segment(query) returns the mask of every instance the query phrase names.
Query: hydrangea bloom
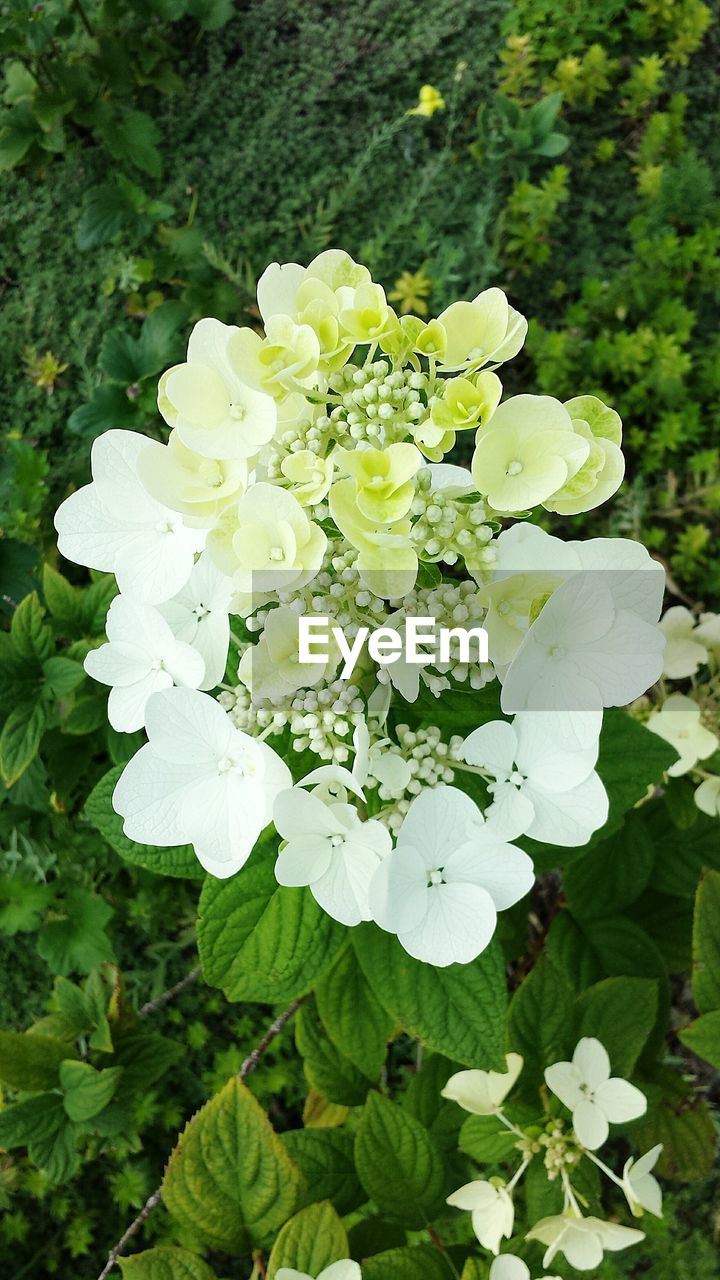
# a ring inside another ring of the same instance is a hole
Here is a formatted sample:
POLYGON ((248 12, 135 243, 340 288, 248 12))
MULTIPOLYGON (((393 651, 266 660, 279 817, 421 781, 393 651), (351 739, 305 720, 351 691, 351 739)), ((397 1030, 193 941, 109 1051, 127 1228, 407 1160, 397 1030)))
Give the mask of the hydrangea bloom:
MULTIPOLYGON (((316 1280, 361 1280, 361 1268, 357 1262, 350 1260, 340 1260, 323 1269, 318 1275, 316 1280)), ((292 1268, 280 1267, 276 1273, 276 1280, 315 1280, 313 1278, 292 1268)))
MULTIPOLYGON (((510 1254, 505 1254, 495 1258, 490 1269, 489 1280, 531 1280, 531 1274, 527 1265, 522 1259, 510 1254)), ((558 1277, 544 1276, 539 1280, 558 1280, 558 1277)))
POLYGON ((602 1262, 604 1251, 620 1251, 643 1240, 645 1233, 613 1222, 607 1222, 595 1217, 579 1217, 571 1211, 563 1214, 542 1219, 528 1232, 527 1239, 536 1240, 547 1246, 543 1261, 545 1267, 549 1266, 558 1253, 562 1253, 570 1265, 578 1270, 587 1271, 599 1267, 602 1262))
POLYGON ((514 1206, 511 1196, 505 1188, 483 1180, 478 1180, 463 1186, 447 1198, 447 1203, 452 1206, 470 1211, 473 1229, 478 1240, 482 1246, 497 1256, 502 1238, 511 1238, 514 1220, 514 1206))
POLYGON ((403 947, 415 958, 443 967, 455 962, 467 963, 483 951, 494 934, 498 911, 508 908, 528 892, 533 882, 532 862, 522 850, 504 842, 468 796, 449 786, 422 792, 413 802, 399 831, 395 851, 379 865, 370 886, 370 906, 373 918, 383 929, 396 934, 403 947))
POLYGON ((662 1194, 660 1186, 652 1172, 661 1154, 663 1147, 659 1144, 637 1160, 631 1158, 627 1160, 623 1169, 622 1184, 633 1215, 639 1217, 645 1210, 658 1217, 662 1216, 662 1194))
POLYGON ((596 1039, 590 1037, 579 1040, 571 1062, 557 1062, 545 1070, 545 1080, 551 1090, 572 1113, 574 1129, 580 1142, 589 1150, 594 1151, 607 1140, 610 1123, 625 1123, 641 1117, 647 1109, 647 1101, 644 1094, 628 1082, 610 1075, 610 1062, 604 1046, 596 1039))
POLYGON ((476 1070, 467 1070, 456 1073, 449 1078, 441 1093, 443 1097, 456 1102, 471 1114, 482 1115, 493 1115, 498 1111, 503 1101, 518 1079, 523 1066, 523 1058, 517 1053, 508 1053, 505 1058, 507 1070, 503 1072, 476 1070))
POLYGON ((677 750, 679 757, 668 769, 669 776, 681 776, 686 773, 700 760, 712 755, 719 745, 719 739, 701 723, 701 709, 695 701, 680 693, 673 693, 666 700, 660 709, 653 712, 647 722, 647 727, 654 733, 661 737, 677 750))

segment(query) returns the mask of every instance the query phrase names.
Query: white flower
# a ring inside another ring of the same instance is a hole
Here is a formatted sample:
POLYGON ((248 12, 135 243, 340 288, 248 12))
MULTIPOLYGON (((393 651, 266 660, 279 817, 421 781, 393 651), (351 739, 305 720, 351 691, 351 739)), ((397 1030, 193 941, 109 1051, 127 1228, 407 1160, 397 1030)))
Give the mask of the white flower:
POLYGON ((450 1077, 441 1092, 441 1096, 456 1102, 468 1112, 478 1115, 493 1115, 498 1111, 507 1095, 513 1087, 519 1076, 523 1066, 523 1059, 520 1054, 510 1053, 505 1056, 506 1072, 476 1070, 466 1070, 458 1072, 450 1077))
POLYGON ((503 842, 469 797, 455 788, 443 786, 422 791, 413 801, 399 831, 396 850, 378 867, 370 887, 370 906, 374 920, 385 930, 396 934, 402 946, 414 957, 442 968, 454 962, 469 963, 487 947, 495 930, 498 911, 508 908, 525 895, 533 885, 533 865, 529 857, 517 847, 503 842))
POLYGON ((495 778, 488 788, 494 800, 486 815, 507 840, 524 833, 540 841, 563 846, 583 845, 607 820, 608 802, 606 791, 594 768, 597 761, 602 713, 520 712, 511 724, 505 721, 488 722, 471 733, 461 748, 462 758, 472 765, 483 768, 495 778))
POLYGON ((581 570, 570 575, 541 606, 504 675, 501 705, 504 713, 526 710, 598 710, 605 706, 624 706, 639 696, 661 676, 665 638, 658 625, 665 574, 640 544, 620 539, 597 539, 575 546, 581 570))
POLYGON ((548 1246, 543 1259, 543 1265, 547 1268, 558 1253, 563 1253, 569 1264, 578 1270, 591 1270, 601 1265, 604 1250, 618 1251, 640 1242, 645 1238, 643 1232, 593 1217, 582 1218, 569 1211, 563 1214, 545 1218, 538 1222, 527 1235, 527 1240, 536 1240, 548 1246))
POLYGON ((694 675, 700 666, 708 661, 708 649, 696 636, 696 621, 691 611, 682 606, 674 606, 666 611, 659 624, 667 640, 664 657, 663 674, 670 679, 683 679, 694 675))
MULTIPOLYGON (((530 1271, 526 1264, 519 1258, 511 1254, 504 1254, 495 1258, 490 1269, 489 1280, 530 1280, 530 1271)), ((539 1280, 558 1280, 558 1277, 544 1276, 539 1280)))
MULTIPOLYGON (((350 1260, 341 1260, 332 1264, 317 1275, 317 1280, 361 1280, 361 1268, 357 1262, 350 1260)), ((282 1267, 276 1273, 276 1280, 313 1280, 313 1278, 294 1269, 282 1267)))
POLYGON ((694 800, 697 807, 710 817, 720 816, 720 777, 708 777, 702 781, 694 793, 694 800))
POLYGON ((239 680, 248 688, 256 702, 260 700, 278 701, 291 695, 300 689, 309 689, 329 678, 329 669, 336 667, 339 654, 323 663, 300 663, 299 656, 298 609, 282 605, 269 611, 259 640, 244 651, 238 667, 239 680))
POLYGON ((212 459, 231 459, 252 457, 273 437, 277 421, 277 412, 272 398, 260 390, 249 387, 240 375, 241 347, 241 329, 207 317, 195 325, 188 343, 187 362, 167 370, 159 381, 158 406, 162 415, 188 449, 212 459))
POLYGON ((309 520, 304 509, 292 494, 269 483, 261 482, 252 486, 243 496, 237 506, 228 508, 223 512, 218 525, 208 536, 208 549, 221 571, 234 578, 236 590, 253 594, 272 593, 292 587, 297 590, 311 580, 319 570, 327 544, 327 537, 319 525, 309 520))
POLYGON ((653 712, 647 720, 647 728, 662 738, 675 748, 680 758, 668 768, 668 774, 674 777, 684 775, 700 760, 712 755, 719 745, 718 737, 701 724, 701 708, 694 700, 680 693, 673 693, 666 700, 660 709, 653 712))
POLYGON ((589 1150, 596 1150, 607 1140, 610 1123, 626 1123, 645 1115, 648 1100, 641 1091, 623 1079, 610 1076, 610 1062, 604 1046, 595 1038, 585 1037, 578 1042, 571 1062, 558 1062, 545 1069, 545 1079, 548 1087, 572 1113, 575 1132, 579 1142, 589 1150))
POLYGON ((463 370, 472 371, 487 363, 499 364, 514 357, 522 347, 527 331, 527 320, 509 305, 505 294, 498 288, 490 288, 483 291, 471 302, 462 301, 451 304, 438 318, 445 335, 445 348, 442 354, 441 367, 446 371, 463 370))
POLYGON ((100 571, 115 573, 121 592, 149 604, 162 603, 177 593, 187 580, 192 569, 196 552, 202 549, 206 533, 185 527, 181 515, 162 505, 147 493, 137 475, 138 457, 150 442, 143 434, 111 429, 93 442, 91 457, 93 482, 75 492, 62 503, 55 516, 59 551, 69 560, 100 571))
POLYGON ((622 1183, 629 1206, 634 1216, 642 1216, 643 1211, 647 1211, 658 1217, 662 1217, 662 1194, 660 1186, 651 1171, 655 1166, 663 1149, 662 1143, 654 1147, 637 1161, 632 1158, 628 1159, 623 1170, 622 1183))
POLYGON ((194 527, 211 527, 223 509, 233 500, 237 501, 248 484, 248 466, 246 458, 219 459, 211 458, 187 448, 176 431, 172 430, 166 445, 151 441, 140 453, 138 461, 138 473, 143 485, 154 498, 186 517, 188 524, 194 527))
POLYGON ((124 819, 124 832, 131 840, 161 847, 191 842, 202 867, 219 878, 231 876, 245 863, 264 827, 270 822, 275 795, 292 785, 288 767, 269 746, 237 729, 217 702, 206 694, 185 689, 172 689, 152 695, 146 707, 146 727, 149 740, 127 765, 113 793, 113 807, 124 819))
POLYGON ((112 601, 106 619, 107 643, 88 653, 83 664, 88 674, 100 682, 111 686, 108 704, 108 718, 112 727, 121 732, 132 732, 143 727, 147 702, 152 694, 177 684, 195 689, 202 683, 206 666, 201 655, 188 644, 176 639, 169 625, 156 609, 120 595, 112 601))
POLYGON ((574 431, 570 414, 560 402, 549 396, 518 395, 499 405, 489 425, 479 429, 472 464, 472 473, 479 492, 487 498, 492 508, 500 512, 520 512, 538 505, 563 488, 574 477, 588 457, 590 446, 588 440, 574 431))
POLYGON ((159 607, 159 611, 169 624, 175 636, 193 647, 204 658, 205 674, 199 688, 206 690, 212 689, 222 681, 226 666, 230 634, 229 616, 233 594, 233 582, 217 568, 208 553, 204 552, 195 565, 187 582, 176 596, 159 607))
POLYGON ((451 1206, 470 1211, 473 1230, 480 1244, 494 1254, 498 1255, 502 1237, 509 1238, 512 1234, 514 1219, 514 1208, 512 1197, 504 1187, 499 1187, 488 1181, 476 1180, 463 1186, 447 1198, 447 1203, 451 1206))
POLYGON ((371 918, 368 903, 368 887, 382 859, 390 853, 392 842, 387 828, 375 820, 361 821, 356 809, 350 804, 324 801, 316 794, 309 794, 299 786, 282 792, 276 797, 273 814, 276 828, 287 844, 281 848, 275 868, 276 878, 280 884, 293 887, 308 885, 317 902, 328 914, 349 927, 371 918))

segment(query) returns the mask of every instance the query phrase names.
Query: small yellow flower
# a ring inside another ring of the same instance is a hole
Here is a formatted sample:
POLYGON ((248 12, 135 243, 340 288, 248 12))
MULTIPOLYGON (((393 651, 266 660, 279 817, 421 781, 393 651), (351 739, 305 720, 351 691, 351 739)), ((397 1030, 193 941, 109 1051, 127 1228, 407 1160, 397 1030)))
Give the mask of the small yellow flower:
POLYGON ((431 291, 432 281, 421 267, 416 273, 404 271, 395 282, 394 289, 389 295, 389 300, 400 303, 399 310, 402 315, 412 312, 420 316, 425 316, 428 312, 428 307, 425 300, 431 291))
POLYGON ((445 102, 439 91, 431 85, 424 85, 420 88, 418 105, 406 113, 425 117, 430 117, 438 110, 443 110, 445 107, 445 102))

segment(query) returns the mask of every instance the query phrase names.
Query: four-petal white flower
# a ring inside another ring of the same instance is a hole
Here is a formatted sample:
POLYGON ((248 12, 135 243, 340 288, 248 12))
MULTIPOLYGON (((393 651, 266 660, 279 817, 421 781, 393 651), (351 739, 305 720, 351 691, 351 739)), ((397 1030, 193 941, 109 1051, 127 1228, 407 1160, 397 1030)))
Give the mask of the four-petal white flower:
POLYGON ((594 1217, 580 1217, 570 1210, 562 1214, 544 1218, 528 1232, 527 1239, 539 1241, 547 1246, 543 1261, 545 1267, 549 1266, 558 1253, 562 1253, 570 1265, 578 1270, 588 1271, 601 1265, 604 1250, 619 1251, 645 1239, 643 1232, 594 1217))
POLYGON ((574 1130, 580 1143, 593 1152, 607 1140, 610 1123, 626 1123, 645 1115, 648 1100, 641 1091, 627 1081, 610 1075, 610 1060, 604 1047, 596 1038, 584 1037, 578 1042, 571 1062, 558 1062, 545 1069, 545 1079, 548 1087, 572 1113, 574 1130))
POLYGON ((423 791, 413 801, 399 831, 395 851, 381 863, 371 883, 369 898, 373 919, 385 930, 396 934, 402 946, 414 957, 442 968, 453 963, 469 963, 487 947, 496 929, 497 912, 513 905, 528 892, 534 882, 533 862, 523 851, 504 841, 468 796, 455 788, 443 786, 423 791))
POLYGON ((132 732, 143 727, 147 701, 153 693, 169 688, 174 684, 195 689, 202 683, 205 673, 205 663, 201 654, 188 644, 175 638, 170 627, 157 609, 120 595, 112 601, 106 619, 107 643, 88 653, 83 664, 88 674, 98 681, 111 687, 108 703, 108 718, 112 727, 121 732, 132 732))
POLYGON ((177 595, 159 607, 159 611, 169 624, 175 636, 197 650, 205 662, 205 675, 199 687, 204 690, 211 690, 220 683, 224 675, 228 652, 230 635, 229 612, 231 608, 234 591, 233 582, 219 570, 205 551, 195 565, 188 580, 177 595))
POLYGON ((505 1056, 506 1072, 499 1072, 474 1069, 457 1072, 449 1078, 441 1092, 441 1096, 456 1102, 468 1112, 478 1115, 495 1115, 517 1080, 523 1067, 523 1057, 516 1053, 510 1053, 505 1056))
MULTIPOLYGON (((352 1260, 344 1259, 332 1264, 318 1273, 316 1280, 361 1280, 361 1269, 359 1264, 352 1260)), ((280 1267, 276 1273, 276 1280, 314 1280, 306 1273, 301 1273, 293 1268, 280 1267)))
POLYGON ((625 1164, 622 1177, 622 1184, 630 1209, 635 1217, 641 1217, 644 1210, 658 1217, 662 1217, 662 1192, 659 1184, 651 1172, 657 1163, 664 1146, 659 1143, 643 1156, 638 1159, 629 1158, 625 1164))
POLYGON ((512 1197, 505 1187, 495 1185, 488 1181, 478 1180, 464 1185, 446 1199, 451 1206, 470 1211, 473 1230, 480 1244, 494 1254, 498 1255, 502 1238, 509 1238, 512 1234, 514 1219, 514 1206, 512 1197))

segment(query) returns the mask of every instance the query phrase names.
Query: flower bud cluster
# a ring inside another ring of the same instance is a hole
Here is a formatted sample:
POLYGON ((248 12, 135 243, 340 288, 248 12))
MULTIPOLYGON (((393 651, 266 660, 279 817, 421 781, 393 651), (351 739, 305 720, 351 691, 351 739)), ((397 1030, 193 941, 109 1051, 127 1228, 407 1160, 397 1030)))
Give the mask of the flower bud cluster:
MULTIPOLYGON (((377 789, 381 799, 393 801, 379 816, 393 834, 398 831, 414 797, 427 787, 452 784, 455 775, 451 763, 459 757, 462 738, 454 735, 449 742, 443 741, 440 728, 432 725, 413 730, 407 724, 399 724, 396 729, 397 745, 388 746, 386 750, 400 754, 409 764, 411 778, 401 796, 394 795, 381 785, 377 789)), ((367 787, 375 785, 374 780, 369 777, 367 787)))
POLYGON ((384 360, 378 360, 365 367, 348 364, 330 379, 330 387, 342 402, 331 409, 329 419, 333 433, 338 443, 366 441, 378 448, 406 439, 416 426, 428 417, 427 399, 431 384, 427 374, 408 368, 391 370, 389 363, 384 360))
POLYGON ((494 530, 488 519, 486 507, 482 501, 464 502, 459 498, 431 488, 432 478, 429 469, 423 469, 418 473, 416 494, 410 511, 415 518, 412 533, 413 540, 422 559, 454 565, 461 559, 471 568, 490 569, 495 561, 495 551, 491 544, 494 530))

